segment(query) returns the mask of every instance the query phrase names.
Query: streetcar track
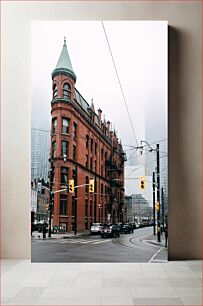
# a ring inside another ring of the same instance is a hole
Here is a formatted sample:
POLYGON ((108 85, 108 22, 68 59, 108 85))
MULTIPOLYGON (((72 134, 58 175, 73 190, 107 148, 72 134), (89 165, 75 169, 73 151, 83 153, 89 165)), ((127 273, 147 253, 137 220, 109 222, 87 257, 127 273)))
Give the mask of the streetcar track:
POLYGON ((147 234, 149 233, 141 235, 131 237, 130 239, 126 241, 124 240, 112 240, 112 243, 116 244, 114 245, 119 245, 123 247, 128 248, 135 249, 135 245, 139 247, 140 251, 142 248, 143 250, 150 249, 151 251, 152 247, 153 247, 157 249, 160 246, 152 245, 148 245, 148 243, 143 240, 141 240, 141 238, 146 237, 150 234, 147 234), (129 242, 132 245, 127 244, 125 244, 129 242))

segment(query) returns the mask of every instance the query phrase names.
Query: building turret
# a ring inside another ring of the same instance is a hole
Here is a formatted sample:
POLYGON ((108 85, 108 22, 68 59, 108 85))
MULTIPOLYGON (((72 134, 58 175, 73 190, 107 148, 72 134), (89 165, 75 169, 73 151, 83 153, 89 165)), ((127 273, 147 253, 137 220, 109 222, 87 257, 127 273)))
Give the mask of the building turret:
POLYGON ((63 75, 67 75, 67 76, 72 78, 74 81, 75 84, 76 80, 76 76, 74 72, 73 71, 72 65, 71 63, 69 54, 67 48, 66 42, 66 38, 64 36, 64 41, 63 48, 62 50, 58 61, 56 67, 52 73, 52 79, 56 78, 55 77, 55 76, 63 74, 63 75))
POLYGON ((73 100, 74 98, 74 87, 76 80, 76 76, 73 70, 66 44, 66 40, 64 37, 64 42, 62 50, 58 61, 56 67, 52 73, 53 87, 53 100, 58 99, 73 100))

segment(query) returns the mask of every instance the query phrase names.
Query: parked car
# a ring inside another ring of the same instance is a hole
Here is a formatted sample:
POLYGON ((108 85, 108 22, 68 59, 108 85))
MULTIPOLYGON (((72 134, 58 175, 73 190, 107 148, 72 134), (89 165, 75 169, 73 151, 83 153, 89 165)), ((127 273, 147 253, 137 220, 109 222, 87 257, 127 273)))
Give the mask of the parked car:
POLYGON ((120 231, 118 226, 114 224, 105 224, 101 230, 101 238, 108 237, 117 238, 115 237, 120 237, 120 231))
POLYGON ((137 223, 133 222, 128 223, 132 226, 133 230, 136 229, 136 224, 137 223))
POLYGON ((91 234, 100 234, 101 233, 102 225, 101 223, 93 223, 90 230, 91 234))
POLYGON ((126 223, 122 225, 121 229, 121 233, 130 233, 128 234, 133 233, 133 226, 131 224, 127 223, 126 223))
POLYGON ((122 223, 117 223, 119 224, 116 224, 120 231, 121 231, 122 223))

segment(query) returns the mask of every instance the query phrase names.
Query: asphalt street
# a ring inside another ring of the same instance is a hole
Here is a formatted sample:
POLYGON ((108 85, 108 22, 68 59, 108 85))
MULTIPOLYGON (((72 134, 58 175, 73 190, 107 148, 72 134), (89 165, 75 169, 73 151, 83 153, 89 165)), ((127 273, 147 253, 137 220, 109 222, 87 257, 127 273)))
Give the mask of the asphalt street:
POLYGON ((69 263, 78 262, 104 263, 121 262, 155 262, 167 259, 167 249, 155 243, 149 243, 146 238, 152 235, 153 229, 151 226, 146 228, 136 229, 133 234, 123 234, 118 238, 101 238, 100 235, 93 235, 74 236, 64 239, 65 238, 57 239, 41 239, 35 237, 32 241, 32 262, 65 262, 69 263))

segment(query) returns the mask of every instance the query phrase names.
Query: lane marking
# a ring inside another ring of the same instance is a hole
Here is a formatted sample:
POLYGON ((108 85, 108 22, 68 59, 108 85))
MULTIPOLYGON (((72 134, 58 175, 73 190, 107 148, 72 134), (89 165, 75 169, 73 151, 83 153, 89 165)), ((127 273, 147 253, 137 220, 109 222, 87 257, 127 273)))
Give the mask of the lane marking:
POLYGON ((151 263, 157 255, 162 249, 161 247, 151 258, 148 263, 151 263))
POLYGON ((105 241, 97 240, 88 240, 90 241, 84 240, 80 240, 76 239, 78 240, 70 240, 64 241, 60 241, 61 244, 70 243, 77 244, 75 243, 82 244, 99 244, 105 242, 112 241, 110 240, 105 241))
POLYGON ((107 242, 110 242, 112 240, 105 240, 103 241, 95 242, 92 244, 99 244, 107 242))

